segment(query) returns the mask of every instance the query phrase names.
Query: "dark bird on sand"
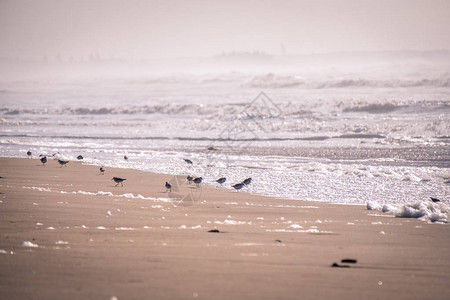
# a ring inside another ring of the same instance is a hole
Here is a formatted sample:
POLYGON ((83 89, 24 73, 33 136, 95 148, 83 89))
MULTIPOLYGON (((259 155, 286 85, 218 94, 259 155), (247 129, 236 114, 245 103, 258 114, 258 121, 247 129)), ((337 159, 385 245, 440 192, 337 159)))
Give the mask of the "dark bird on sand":
POLYGON ((47 164, 47 157, 46 156, 42 156, 42 157, 40 158, 41 164, 42 162, 44 167, 46 162, 47 164))
POLYGON ((127 180, 126 179, 117 177, 113 177, 112 180, 114 180, 115 183, 116 181, 116 185, 117 187, 120 183, 123 187, 123 181, 127 180))
POLYGON ((184 159, 185 162, 190 165, 193 165, 193 162, 192 161, 188 159, 184 159))
POLYGON ((30 157, 31 159, 32 153, 31 151, 27 151, 27 155, 29 159, 30 157))
POLYGON ((430 197, 431 201, 435 203, 440 202, 440 200, 436 198, 432 197, 430 197))
POLYGON ((239 190, 243 188, 244 186, 244 184, 243 183, 239 183, 237 184, 236 184, 232 186, 235 190, 239 190))
POLYGON ((197 186, 197 188, 202 181, 204 179, 202 177, 198 177, 193 180, 193 181, 197 186))
POLYGON ((100 174, 103 175, 104 175, 105 171, 104 167, 102 167, 104 166, 100 167, 100 174))
POLYGON ((171 193, 171 183, 170 185, 167 181, 165 184, 166 190, 166 192, 170 191, 171 193))
POLYGON ((78 160, 82 160, 85 158, 81 155, 78 155, 77 158, 78 160))
POLYGON ((222 184, 226 182, 226 178, 225 177, 221 177, 223 178, 219 178, 219 179, 215 181, 218 183, 222 185, 222 184))
POLYGON ((124 160, 128 160, 128 156, 125 155, 124 158, 124 160))
POLYGON ((68 166, 66 165, 70 162, 68 161, 66 161, 58 159, 58 163, 62 166, 60 167, 66 166, 68 166))
POLYGON ((246 179, 242 182, 242 183, 246 185, 248 185, 252 182, 252 178, 248 178, 246 179))
POLYGON ((187 180, 189 184, 191 184, 194 178, 191 176, 187 176, 187 180))

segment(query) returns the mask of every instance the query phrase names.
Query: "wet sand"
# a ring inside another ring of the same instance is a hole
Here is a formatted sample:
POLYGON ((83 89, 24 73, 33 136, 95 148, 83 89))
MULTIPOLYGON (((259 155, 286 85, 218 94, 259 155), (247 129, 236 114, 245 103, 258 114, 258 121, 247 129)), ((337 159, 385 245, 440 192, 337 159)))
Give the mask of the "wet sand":
POLYGON ((169 175, 152 174, 132 170, 106 168, 106 175, 100 175, 99 168, 72 161, 64 168, 51 158, 44 168, 38 159, 0 158, 0 295, 0 299, 142 299, 387 299, 447 299, 450 292, 450 228, 448 224, 429 224, 420 220, 394 218, 391 214, 369 211, 363 206, 336 205, 271 198, 202 185, 199 189, 180 180, 179 194, 195 201, 176 203, 154 200, 168 197, 163 183, 174 179, 169 175), (112 176, 127 178, 123 186, 115 187, 112 176), (345 258, 357 259, 357 264, 340 263, 345 258), (350 268, 330 267, 335 262, 350 268), (29 242, 37 247, 26 247, 23 242, 29 242), (217 229, 218 233, 207 231, 217 229))

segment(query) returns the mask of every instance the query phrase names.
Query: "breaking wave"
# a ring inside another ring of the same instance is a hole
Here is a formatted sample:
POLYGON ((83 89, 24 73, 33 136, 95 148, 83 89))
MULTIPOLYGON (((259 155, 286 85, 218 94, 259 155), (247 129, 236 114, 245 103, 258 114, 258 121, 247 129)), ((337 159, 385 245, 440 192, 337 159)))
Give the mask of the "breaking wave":
POLYGON ((325 89, 348 88, 356 87, 361 88, 369 87, 370 88, 401 88, 424 87, 436 87, 443 88, 450 87, 450 78, 435 79, 403 80, 381 80, 363 79, 341 78, 317 81, 313 79, 306 79, 300 76, 294 75, 281 75, 270 73, 267 74, 255 76, 248 81, 246 85, 247 87, 260 88, 283 88, 304 87, 314 89, 325 89))

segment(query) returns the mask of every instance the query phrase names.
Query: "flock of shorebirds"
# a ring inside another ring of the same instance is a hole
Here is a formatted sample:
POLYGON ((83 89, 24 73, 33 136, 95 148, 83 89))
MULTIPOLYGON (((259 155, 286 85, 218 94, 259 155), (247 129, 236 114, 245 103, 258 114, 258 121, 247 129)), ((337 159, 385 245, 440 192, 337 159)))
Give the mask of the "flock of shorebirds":
MULTIPOLYGON (((244 187, 250 185, 252 181, 252 178, 246 178, 241 182, 231 185, 236 191, 240 190, 244 187)), ((70 161, 62 158, 64 157, 58 152, 51 155, 58 163, 61 167, 66 166, 70 161)), ((193 177, 189 175, 186 179, 189 184, 194 183, 198 188, 204 179, 201 177, 193 177)), ((127 179, 119 177, 114 177, 110 180, 113 180, 116 184, 116 186, 120 185, 123 186, 123 182, 127 179)), ((39 158, 44 167, 47 162, 48 162, 47 155, 41 154, 40 153, 39 158)), ((227 181, 227 177, 222 177, 214 181, 218 183, 218 184, 223 185, 227 181)), ((172 186, 169 182, 165 183, 166 192, 171 192, 172 186)), ((102 165, 99 169, 100 171, 100 175, 104 175, 106 170, 102 165)), ((189 165, 193 165, 192 161, 188 159, 183 160, 189 165)), ((27 154, 28 158, 32 158, 32 152, 28 150, 27 154)), ((78 160, 82 160, 85 158, 81 155, 78 155, 77 158, 78 160)), ((128 160, 128 158, 125 154, 124 160, 128 160)))
MULTIPOLYGON (((252 178, 248 178, 237 184, 232 185, 233 188, 237 191, 248 185, 252 182, 252 178)), ((203 178, 201 177, 194 177, 189 175, 186 179, 189 184, 194 183, 195 183, 197 187, 198 187, 203 180, 203 178)), ((214 181, 222 185, 227 181, 227 177, 222 177, 214 181)), ((166 192, 171 192, 172 187, 170 183, 166 182, 165 184, 166 190, 166 192)), ((188 159, 184 159, 185 162, 189 165, 193 165, 192 161, 188 159)))
MULTIPOLYGON (((247 178, 241 182, 234 184, 231 186, 237 191, 252 183, 252 178, 247 178)), ((69 160, 63 158, 63 156, 58 152, 51 155, 58 162, 61 167, 66 166, 69 162, 69 160)), ((186 180, 190 185, 193 181, 198 188, 203 179, 202 177, 197 177, 187 176, 186 180)), ((113 177, 112 179, 116 184, 117 187, 119 185, 123 186, 123 182, 127 179, 118 177, 113 177)), ((41 154, 40 153, 39 158, 44 167, 47 162, 47 155, 41 154)), ((227 181, 226 177, 222 177, 214 181, 222 185, 227 181)), ((172 186, 169 182, 165 183, 166 192, 171 192, 172 186)), ((442 202, 438 198, 430 197, 431 201, 435 203, 442 202)), ((99 170, 100 170, 100 175, 105 175, 105 169, 102 165, 99 170)), ((193 165, 193 162, 189 159, 183 159, 189 165, 193 165)), ((32 158, 32 151, 27 151, 28 158, 32 158)), ((77 159, 82 160, 85 158, 81 155, 77 155, 77 159)), ((124 160, 128 160, 128 158, 125 154, 124 160)))

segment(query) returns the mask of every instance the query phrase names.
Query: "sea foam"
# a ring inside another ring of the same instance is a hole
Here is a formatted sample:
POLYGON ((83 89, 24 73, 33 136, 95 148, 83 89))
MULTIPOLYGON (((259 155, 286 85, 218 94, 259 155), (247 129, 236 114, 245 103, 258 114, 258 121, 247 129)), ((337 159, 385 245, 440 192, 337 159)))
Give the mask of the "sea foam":
POLYGON ((425 201, 419 201, 408 203, 403 204, 398 207, 390 204, 381 205, 377 203, 371 202, 367 202, 366 206, 368 210, 380 210, 386 213, 391 211, 395 217, 404 218, 416 218, 424 221, 444 223, 448 223, 450 215, 450 206, 442 202, 435 203, 426 199, 425 201))

